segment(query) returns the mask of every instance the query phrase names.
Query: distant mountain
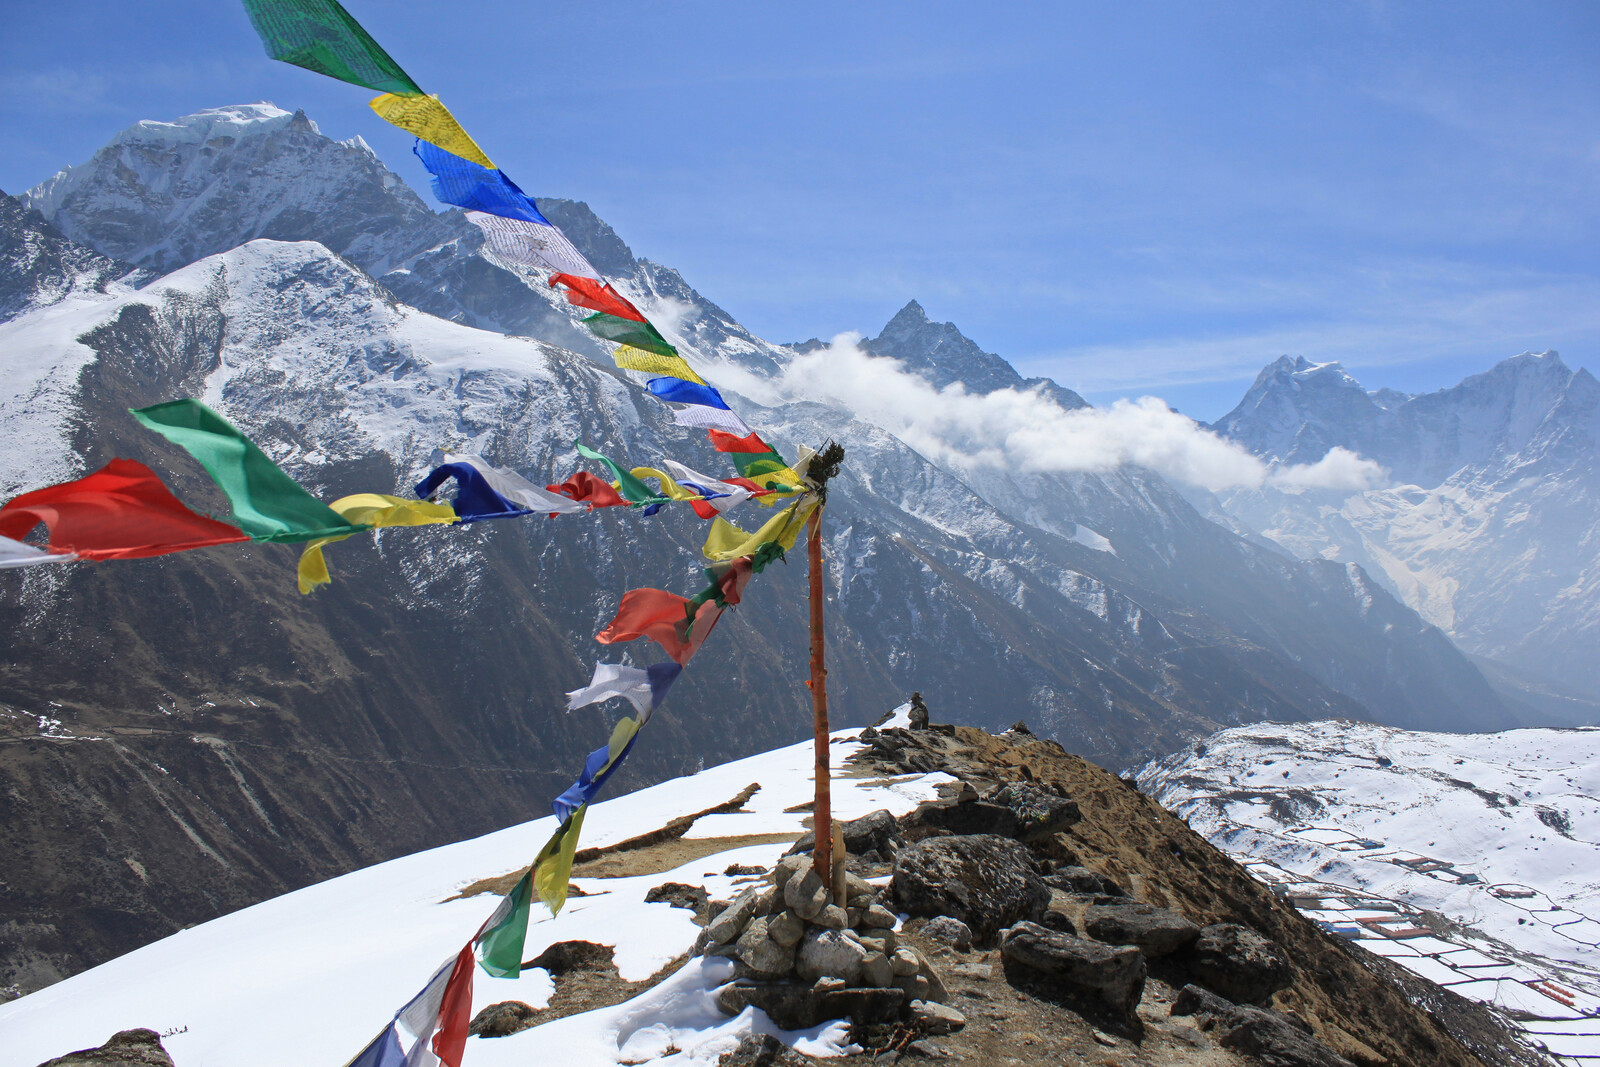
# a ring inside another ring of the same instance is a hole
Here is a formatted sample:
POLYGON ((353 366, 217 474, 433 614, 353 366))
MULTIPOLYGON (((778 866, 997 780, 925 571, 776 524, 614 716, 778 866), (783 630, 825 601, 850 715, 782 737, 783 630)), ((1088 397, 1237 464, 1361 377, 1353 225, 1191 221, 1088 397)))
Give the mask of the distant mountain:
MULTIPOLYGON (((329 548, 335 584, 307 599, 294 593, 291 548, 254 546, 0 578, 0 617, 13 637, 0 661, 1 803, 31 828, 0 843, 14 947, 0 961, 0 981, 30 988, 191 921, 377 859, 491 829, 545 808, 605 730, 599 712, 565 713, 561 699, 607 651, 592 640, 628 587, 697 588, 700 521, 672 509, 650 519, 630 514, 480 524, 464 531, 395 530, 329 548)), ((455 213, 434 214, 361 144, 327 140, 304 115, 252 104, 129 129, 87 163, 46 182, 6 211, 0 305, 20 309, 0 326, 0 488, 8 494, 86 472, 117 454, 151 462, 196 506, 221 511, 222 499, 186 457, 134 426, 126 408, 192 394, 226 413, 314 493, 409 492, 436 445, 477 451, 543 484, 576 469, 575 439, 640 464, 669 455, 711 472, 726 462, 614 368, 543 279, 495 261, 455 213)), ((844 726, 920 688, 939 719, 1003 727, 1025 708, 1036 730, 1115 768, 1174 748, 1190 737, 1241 721, 1349 716, 1433 728, 1505 726, 1509 714, 1470 662, 1355 567, 1287 559, 1208 522, 1156 474, 1135 467, 1098 475, 1014 475, 946 469, 850 413, 808 402, 765 409, 741 399, 749 420, 785 450, 834 436, 848 451, 828 516, 829 663, 836 720, 844 726)), ((804 566, 772 567, 695 663, 615 787, 624 789, 806 735, 804 566)), ((581 202, 542 200, 551 217, 701 366, 772 375, 794 352, 755 337, 670 269, 640 258, 581 202)), ((872 344, 948 380, 1071 392, 1020 376, 957 332, 908 307, 872 344)))
MULTIPOLYGON (((1448 389, 1423 395, 1369 394, 1339 366, 1282 358, 1265 368, 1239 405, 1214 427, 1266 459, 1288 463, 1313 463, 1337 445, 1379 462, 1391 473, 1392 484, 1353 494, 1264 488, 1223 494, 1226 512, 1300 556, 1357 563, 1470 652, 1499 662, 1498 677, 1521 675, 1592 697, 1600 695, 1600 662, 1591 654, 1600 636, 1600 407, 1600 385, 1586 369, 1571 370, 1555 352, 1517 355, 1448 389)), ((1590 714, 1575 707, 1570 722, 1590 721, 1590 714)), ((1544 702, 1532 691, 1523 699, 1544 702)))

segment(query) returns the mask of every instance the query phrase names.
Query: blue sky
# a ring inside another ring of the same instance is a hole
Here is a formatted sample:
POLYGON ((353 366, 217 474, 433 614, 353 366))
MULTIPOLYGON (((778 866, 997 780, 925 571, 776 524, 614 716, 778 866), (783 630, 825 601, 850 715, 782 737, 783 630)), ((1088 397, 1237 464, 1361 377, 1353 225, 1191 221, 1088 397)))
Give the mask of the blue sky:
MULTIPOLYGON (((1600 364, 1600 7, 1591 3, 814 4, 422 2, 350 0, 349 7, 425 89, 439 94, 501 167, 531 193, 587 200, 640 254, 670 265, 759 334, 781 342, 854 329, 871 334, 910 297, 1030 374, 1049 374, 1095 401, 1153 392, 1203 420, 1225 413, 1263 364, 1283 353, 1342 360, 1369 388, 1436 389, 1524 349, 1558 348, 1571 366, 1600 364)), ((267 60, 240 7, 225 0, 139 4, 60 0, 47 6, 2 0, 0 188, 14 193, 89 155, 125 125, 259 98, 306 110, 332 137, 362 136, 414 187, 426 187, 406 139, 365 109, 366 91, 267 60)))

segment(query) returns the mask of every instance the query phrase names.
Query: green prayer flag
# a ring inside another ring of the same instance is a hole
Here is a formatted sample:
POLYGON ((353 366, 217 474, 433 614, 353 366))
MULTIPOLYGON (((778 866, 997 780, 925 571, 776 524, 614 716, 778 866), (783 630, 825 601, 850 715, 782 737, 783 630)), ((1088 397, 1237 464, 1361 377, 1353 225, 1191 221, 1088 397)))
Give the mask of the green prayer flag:
POLYGON ((245 8, 270 57, 344 81, 382 92, 406 96, 422 95, 422 91, 342 6, 333 0, 243 0, 245 8))
POLYGON ((637 321, 603 313, 599 313, 582 320, 596 336, 664 356, 677 356, 677 350, 648 322, 637 321))
POLYGON ((585 446, 581 441, 576 441, 575 446, 582 456, 603 463, 617 480, 619 494, 632 505, 643 505, 668 502, 670 498, 658 494, 628 470, 606 456, 585 446))
POLYGON ((530 914, 533 871, 531 866, 501 903, 478 939, 481 952, 479 963, 486 972, 497 977, 514 978, 519 976, 530 914))
POLYGON ((541 901, 548 907, 552 915, 557 915, 565 903, 575 852, 587 807, 586 803, 565 820, 537 856, 532 867, 533 883, 541 901))
POLYGON ((371 528, 365 524, 350 524, 338 513, 311 496, 223 417, 197 400, 185 399, 131 411, 140 424, 182 447, 199 462, 227 496, 234 515, 230 521, 255 540, 291 543, 321 538, 345 536, 371 528))

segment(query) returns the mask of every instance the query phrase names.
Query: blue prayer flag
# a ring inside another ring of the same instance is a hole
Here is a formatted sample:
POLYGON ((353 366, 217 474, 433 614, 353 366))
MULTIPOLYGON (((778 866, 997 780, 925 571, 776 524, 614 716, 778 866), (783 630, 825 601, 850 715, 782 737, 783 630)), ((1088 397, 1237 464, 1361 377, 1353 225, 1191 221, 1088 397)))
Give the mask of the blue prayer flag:
POLYGON ((500 171, 487 168, 446 151, 428 142, 418 139, 413 150, 430 173, 432 190, 440 201, 461 208, 549 226, 553 225, 538 210, 536 202, 500 171))
POLYGON ((656 377, 648 380, 646 384, 647 389, 659 398, 666 401, 704 406, 724 410, 730 410, 718 391, 710 386, 698 384, 673 377, 656 377))

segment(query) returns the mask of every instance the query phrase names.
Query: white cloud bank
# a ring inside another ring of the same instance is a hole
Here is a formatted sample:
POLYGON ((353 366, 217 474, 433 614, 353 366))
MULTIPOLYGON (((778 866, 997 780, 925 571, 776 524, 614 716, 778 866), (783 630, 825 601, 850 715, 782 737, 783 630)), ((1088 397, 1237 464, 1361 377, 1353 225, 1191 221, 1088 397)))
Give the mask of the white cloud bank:
POLYGON ((959 467, 990 467, 1036 472, 1105 472, 1129 463, 1150 468, 1168 478, 1214 491, 1268 485, 1287 490, 1324 489, 1356 491, 1384 483, 1386 472, 1378 464, 1339 447, 1311 465, 1271 466, 1152 397, 1118 401, 1109 407, 1067 410, 1040 393, 1006 388, 984 395, 971 394, 959 383, 938 389, 893 358, 872 356, 859 347, 860 334, 840 334, 826 347, 794 358, 778 379, 767 379, 729 367, 719 368, 719 376, 740 392, 766 404, 810 398, 849 410, 859 419, 884 428, 933 461, 959 467))

